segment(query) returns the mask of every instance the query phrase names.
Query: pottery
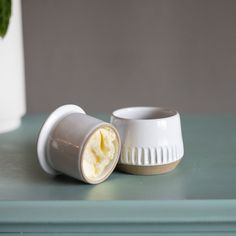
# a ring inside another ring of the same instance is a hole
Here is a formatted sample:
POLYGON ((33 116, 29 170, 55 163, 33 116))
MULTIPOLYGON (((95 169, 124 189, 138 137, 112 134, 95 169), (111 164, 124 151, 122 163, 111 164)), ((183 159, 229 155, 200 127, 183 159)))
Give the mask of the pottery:
POLYGON ((65 105, 56 109, 49 117, 44 124, 39 134, 37 146, 38 158, 41 166, 44 171, 51 175, 65 174, 87 183, 94 184, 100 183, 107 179, 113 171, 118 161, 120 153, 120 140, 119 135, 115 128, 110 124, 95 118, 86 114, 83 109, 75 105, 65 105), (117 149, 114 157, 99 176, 95 178, 89 178, 86 172, 87 170, 83 164, 84 155, 84 151, 91 136, 99 129, 104 127, 109 128, 115 133, 117 140, 117 149))
POLYGON ((177 111, 171 109, 156 107, 130 107, 117 110, 112 113, 111 122, 117 129, 120 135, 122 145, 121 156, 119 161, 118 168, 123 171, 134 174, 139 174, 146 175, 166 173, 172 170, 177 166, 184 154, 184 150, 181 127, 180 116, 177 111))

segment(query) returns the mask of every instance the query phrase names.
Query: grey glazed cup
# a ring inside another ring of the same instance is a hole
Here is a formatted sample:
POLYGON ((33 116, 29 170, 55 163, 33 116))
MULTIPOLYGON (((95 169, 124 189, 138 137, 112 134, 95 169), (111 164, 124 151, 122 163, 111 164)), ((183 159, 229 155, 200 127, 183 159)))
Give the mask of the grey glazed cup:
POLYGON ((49 117, 44 124, 39 134, 37 146, 38 158, 41 166, 44 171, 52 175, 65 174, 87 183, 93 184, 97 184, 107 179, 114 169, 118 161, 120 153, 120 139, 117 130, 109 123, 104 122, 88 115, 79 107, 74 105, 64 105, 55 110, 49 117), (82 166, 82 161, 84 148, 91 135, 98 129, 103 127, 109 127, 114 131, 117 137, 118 147, 117 155, 115 157, 105 169, 105 171, 97 178, 88 178, 82 166))

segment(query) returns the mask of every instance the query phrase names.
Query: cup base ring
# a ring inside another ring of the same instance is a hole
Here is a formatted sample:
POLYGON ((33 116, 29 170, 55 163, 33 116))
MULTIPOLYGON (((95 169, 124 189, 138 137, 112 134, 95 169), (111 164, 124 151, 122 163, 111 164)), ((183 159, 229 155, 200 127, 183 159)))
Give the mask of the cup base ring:
POLYGON ((136 175, 150 175, 163 174, 171 171, 175 169, 179 163, 180 163, 181 159, 177 160, 177 161, 162 165, 146 166, 129 165, 125 164, 118 164, 117 168, 119 169, 117 170, 124 172, 136 175))

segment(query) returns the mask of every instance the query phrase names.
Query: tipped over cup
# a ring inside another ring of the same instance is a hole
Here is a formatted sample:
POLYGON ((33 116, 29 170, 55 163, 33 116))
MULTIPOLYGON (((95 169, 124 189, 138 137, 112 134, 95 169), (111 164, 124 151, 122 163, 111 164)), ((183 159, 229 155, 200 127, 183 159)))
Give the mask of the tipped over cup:
POLYGON ((74 105, 64 105, 55 110, 48 118, 41 129, 38 139, 37 146, 38 159, 41 166, 44 171, 51 175, 65 174, 84 182, 92 184, 97 184, 102 182, 108 178, 113 171, 118 161, 120 153, 120 148, 121 144, 119 135, 115 127, 109 123, 104 122, 86 114, 82 108, 74 105))

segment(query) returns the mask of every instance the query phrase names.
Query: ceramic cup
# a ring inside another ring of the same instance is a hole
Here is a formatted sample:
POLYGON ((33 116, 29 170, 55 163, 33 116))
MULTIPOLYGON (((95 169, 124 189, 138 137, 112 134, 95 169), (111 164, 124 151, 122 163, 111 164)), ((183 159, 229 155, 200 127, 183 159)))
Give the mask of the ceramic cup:
POLYGON ((111 122, 117 129, 120 135, 122 146, 121 155, 118 166, 119 169, 125 172, 144 175, 159 174, 171 171, 177 166, 184 154, 184 149, 181 129, 180 116, 177 111, 165 108, 155 107, 131 107, 117 110, 112 113, 111 122))
POLYGON ((38 157, 40 164, 44 171, 51 175, 55 175, 63 173, 80 180, 92 184, 97 184, 107 179, 114 169, 118 161, 120 152, 120 139, 117 130, 110 124, 90 116, 86 114, 80 107, 73 105, 64 105, 55 110, 49 117, 44 124, 39 134, 37 146, 38 157), (117 140, 117 146, 116 155, 105 168, 101 175, 96 178, 89 178, 86 173, 86 169, 83 165, 84 150, 91 135, 97 130, 106 127, 107 127, 115 133, 117 140))

